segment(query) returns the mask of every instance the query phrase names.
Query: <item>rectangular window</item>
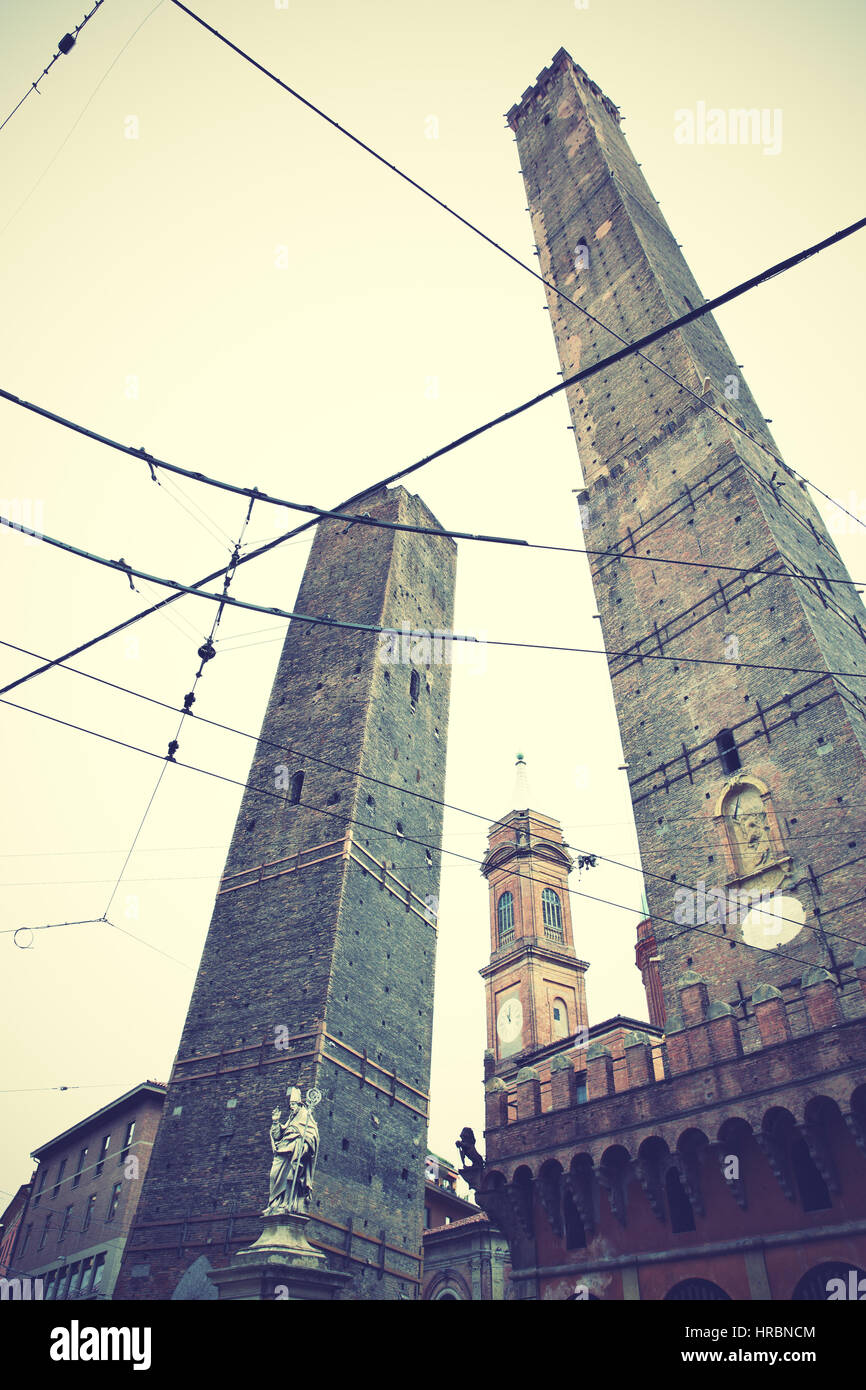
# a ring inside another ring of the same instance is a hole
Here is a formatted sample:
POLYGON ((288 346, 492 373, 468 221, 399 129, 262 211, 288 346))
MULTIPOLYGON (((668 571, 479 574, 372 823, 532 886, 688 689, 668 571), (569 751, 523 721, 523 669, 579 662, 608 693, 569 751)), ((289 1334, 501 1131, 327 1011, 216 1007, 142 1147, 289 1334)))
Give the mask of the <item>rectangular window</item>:
POLYGON ((81 1228, 82 1232, 87 1231, 91 1223, 92 1218, 98 1194, 94 1193, 88 1197, 83 1216, 81 1228))
POLYGON ((85 1296, 89 1292, 92 1278, 93 1257, 88 1257, 82 1263, 81 1274, 78 1289, 81 1296, 85 1296))
POLYGON ((58 1243, 64 1240, 67 1233, 73 1208, 72 1205, 68 1205, 65 1210, 62 1221, 61 1227, 58 1236, 58 1243))
POLYGON ((77 1262, 68 1267, 64 1281, 63 1292, 63 1298, 69 1298, 73 1296, 73 1287, 79 1274, 80 1268, 80 1262, 77 1262))
POLYGON ((50 1212, 46 1217, 39 1245, 40 1250, 45 1246, 51 1226, 52 1215, 50 1212))
POLYGON ((104 1268, 106 1257, 105 1253, 101 1253, 96 1256, 94 1261, 93 1272, 91 1287, 94 1291, 101 1285, 104 1275, 104 1268))
POLYGON ((85 1165, 88 1151, 86 1147, 80 1151, 76 1172, 73 1179, 73 1188, 77 1187, 80 1183, 81 1175, 85 1165))
POLYGON ((32 1231, 32 1223, 29 1223, 26 1227, 22 1244, 18 1255, 23 1255, 27 1248, 32 1231))
POLYGON ((114 1219, 119 1202, 122 1185, 120 1182, 114 1185, 106 1217, 106 1221, 110 1221, 114 1219))
POLYGON ((57 1197, 62 1182, 67 1160, 64 1158, 61 1162, 58 1171, 55 1183, 52 1192, 52 1199, 57 1197))
POLYGON ((43 1164, 40 1169, 38 1182, 34 1199, 34 1207, 40 1202, 47 1175, 47 1167, 43 1164))
POLYGON ((54 1298, 55 1287, 55 1283, 57 1275, 57 1270, 49 1272, 45 1277, 44 1290, 44 1299, 48 1300, 54 1298))
POLYGON ((119 1157, 119 1163, 123 1163, 128 1155, 128 1151, 132 1141, 135 1129, 135 1120, 131 1120, 127 1125, 122 1148, 119 1157))
POLYGON ((99 1177, 102 1173, 110 1145, 111 1138, 110 1134, 103 1137, 99 1160, 96 1165, 94 1177, 99 1177))
POLYGON ((69 1297, 74 1298, 78 1296, 81 1288, 81 1284, 87 1260, 73 1265, 73 1272, 69 1288, 69 1297))

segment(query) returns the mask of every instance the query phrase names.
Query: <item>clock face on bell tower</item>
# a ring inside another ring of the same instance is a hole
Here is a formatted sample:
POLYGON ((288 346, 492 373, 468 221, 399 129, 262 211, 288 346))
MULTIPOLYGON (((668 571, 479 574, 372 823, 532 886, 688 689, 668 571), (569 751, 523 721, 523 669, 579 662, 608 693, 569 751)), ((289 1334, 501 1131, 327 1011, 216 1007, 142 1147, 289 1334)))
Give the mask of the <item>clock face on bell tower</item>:
POLYGON ((496 1019, 496 1027, 500 1056, 506 1056, 518 1052, 522 1049, 523 1020, 523 1008, 519 996, 511 995, 500 1005, 496 1019))

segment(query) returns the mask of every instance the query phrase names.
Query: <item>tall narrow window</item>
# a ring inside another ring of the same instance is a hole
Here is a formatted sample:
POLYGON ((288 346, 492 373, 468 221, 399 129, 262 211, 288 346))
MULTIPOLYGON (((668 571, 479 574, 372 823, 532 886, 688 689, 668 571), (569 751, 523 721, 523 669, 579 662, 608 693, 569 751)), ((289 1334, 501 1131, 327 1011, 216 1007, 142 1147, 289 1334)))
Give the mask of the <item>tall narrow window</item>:
POLYGON ((47 1176, 47 1167, 43 1165, 40 1172, 38 1183, 34 1199, 34 1206, 39 1204, 47 1176))
POLYGON ((82 1295, 86 1294, 89 1290, 90 1281, 92 1276, 93 1257, 88 1257, 82 1261, 80 1279, 78 1285, 78 1291, 82 1295))
POLYGON ((56 1198, 59 1192, 65 1170, 67 1160, 64 1158, 60 1164, 54 1186, 52 1192, 52 1199, 56 1198))
POLYGON ((569 1030, 568 1011, 565 1001, 560 997, 553 999, 552 1012, 552 1034, 555 1039, 562 1038, 568 1035, 569 1030))
POLYGON ((92 1193, 88 1198, 85 1208, 82 1221, 82 1232, 87 1231, 90 1225, 97 1198, 97 1193, 92 1193))
POLYGON ((87 1146, 80 1150, 77 1166, 72 1185, 75 1188, 80 1184, 82 1172, 84 1168, 88 1151, 87 1146))
POLYGON ((545 937, 554 941, 563 941, 563 926, 560 900, 556 892, 549 888, 545 888, 542 893, 542 915, 545 937))
POLYGON ((121 1192, 122 1184, 118 1183, 114 1185, 106 1217, 107 1222, 113 1220, 116 1214, 121 1192))
POLYGON ((305 774, 302 770, 294 774, 292 778, 290 798, 291 804, 297 804, 299 803, 303 787, 305 774))
POLYGON ((67 1233, 71 1217, 72 1209, 72 1205, 68 1205, 65 1210, 62 1221, 61 1227, 58 1236, 58 1243, 64 1240, 67 1233))
POLYGON ((104 1269, 106 1257, 105 1253, 101 1253, 96 1256, 94 1261, 92 1281, 91 1282, 91 1287, 94 1291, 101 1285, 104 1274, 104 1269))
POLYGON ((119 1157, 118 1162, 122 1164, 126 1159, 133 1137, 135 1130, 135 1119, 128 1123, 126 1130, 122 1148, 119 1157))
POLYGON ((27 1249, 32 1231, 32 1222, 26 1227, 21 1247, 18 1253, 19 1255, 23 1255, 27 1249))
POLYGON ((96 1165, 95 1174, 96 1177, 100 1176, 103 1170, 105 1161, 110 1145, 111 1136, 110 1134, 103 1137, 99 1160, 96 1165))
POLYGON ((50 1212, 46 1217, 39 1245, 40 1250, 45 1246, 50 1230, 52 1219, 52 1215, 50 1212))
POLYGON ((716 738, 716 744, 723 771, 728 773, 738 771, 741 767, 741 762, 733 733, 728 727, 720 731, 716 738))
POLYGON ((508 890, 499 897, 497 908, 498 928, 498 940, 500 946, 508 945, 514 940, 514 931, 513 896, 508 890))

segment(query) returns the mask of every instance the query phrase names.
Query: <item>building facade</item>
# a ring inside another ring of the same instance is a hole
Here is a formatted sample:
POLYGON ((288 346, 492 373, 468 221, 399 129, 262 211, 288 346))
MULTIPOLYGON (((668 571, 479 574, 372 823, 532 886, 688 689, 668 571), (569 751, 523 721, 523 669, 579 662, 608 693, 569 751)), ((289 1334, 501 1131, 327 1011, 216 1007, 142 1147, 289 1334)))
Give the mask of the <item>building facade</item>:
POLYGON ((184 1275, 196 1266, 195 1297, 206 1297, 197 1274, 224 1265, 260 1235, 268 1191, 270 1117, 291 1086, 322 1095, 315 1117, 319 1139, 308 1236, 336 1271, 353 1275, 343 1298, 394 1299, 420 1296, 426 1143, 442 811, 450 684, 447 637, 452 623, 456 546, 449 538, 421 533, 441 527, 420 499, 397 487, 372 494, 357 505, 384 528, 328 519, 319 524, 297 600, 297 613, 327 620, 323 625, 295 617, 288 630, 216 903, 169 1087, 165 1115, 115 1297, 127 1299, 186 1298, 184 1275), (340 627, 341 621, 368 626, 373 632, 340 627))
MULTIPOLYGON (((591 1037, 583 1054, 566 1040, 551 1059, 530 1047, 507 1058, 497 1043, 487 1061, 487 1168, 477 1199, 510 1238, 515 1289, 524 1298, 785 1299, 848 1297, 866 1270, 866 922, 863 910, 866 714, 859 672, 866 671, 866 613, 819 512, 784 462, 715 322, 708 315, 568 391, 583 476, 579 499, 628 773, 649 903, 636 948, 652 1022, 622 1035, 620 1059, 604 1037, 591 1037)), ((704 299, 622 133, 618 110, 563 50, 507 116, 516 136, 541 265, 554 332, 564 376, 700 306, 704 299)), ((520 846, 521 817, 503 825, 499 854, 520 846)), ((523 815, 524 833, 540 838, 542 821, 523 815)), ((502 960, 493 952, 487 978, 502 978, 502 960)), ((528 932, 547 951, 541 923, 528 932)))
POLYGON ((509 1274, 508 1243, 481 1209, 458 1193, 461 1179, 457 1169, 434 1154, 428 1154, 425 1173, 425 1226, 423 1246, 424 1259, 422 1298, 428 1301, 500 1301, 509 1296, 509 1274))
POLYGON ((18 1223, 16 1239, 10 1262, 18 1276, 41 1280, 44 1299, 111 1299, 125 1246, 145 1179, 165 1097, 165 1087, 149 1080, 32 1151, 38 1165, 28 1188, 28 1201, 18 1223))
POLYGON ((30 1184, 22 1184, 0 1217, 0 1278, 14 1277, 15 1269, 12 1263, 12 1255, 22 1217, 27 1207, 30 1191, 30 1184))

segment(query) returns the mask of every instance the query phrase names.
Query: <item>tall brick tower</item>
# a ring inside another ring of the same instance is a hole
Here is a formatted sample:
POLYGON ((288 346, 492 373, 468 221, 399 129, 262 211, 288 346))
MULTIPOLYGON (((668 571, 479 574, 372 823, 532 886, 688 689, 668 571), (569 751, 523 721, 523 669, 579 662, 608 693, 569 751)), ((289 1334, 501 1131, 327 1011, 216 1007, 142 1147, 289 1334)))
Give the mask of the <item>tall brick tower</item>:
MULTIPOLYGON (((279 792, 279 800, 248 788, 243 799, 168 1090, 165 1110, 114 1298, 200 1297, 208 1266, 218 1268, 260 1235, 268 1190, 270 1116, 290 1085, 323 1093, 316 1115, 321 1134, 308 1235, 334 1268, 354 1276, 344 1296, 357 1299, 413 1298, 419 1289, 442 810, 451 667, 436 658, 448 644, 413 640, 384 644, 377 635, 294 620, 289 627, 249 778, 251 784, 279 792)), ((324 520, 319 526, 295 607, 301 613, 393 629, 449 631, 452 621, 456 549, 450 539, 324 520)), ((371 493, 362 506, 375 518, 435 528, 439 525, 420 499, 399 488, 371 493)))
MULTIPOLYGON (((677 986, 691 972, 706 982, 712 997, 736 1008, 747 1050, 757 1042, 750 996, 758 983, 780 992, 799 1018, 798 984, 810 965, 825 968, 840 987, 845 1017, 859 991, 849 967, 866 931, 861 889, 866 815, 866 613, 823 521, 803 485, 765 450, 779 451, 713 317, 707 316, 651 347, 648 355, 665 374, 637 355, 568 392, 585 487, 579 498, 588 548, 618 553, 591 559, 645 873, 657 964, 669 1024, 679 1009, 677 986), (730 663, 701 665, 653 658, 678 656, 730 663), (696 561, 697 568, 664 563, 669 557, 696 561), (712 565, 754 567, 742 574, 712 565)), ((582 310, 629 342, 701 305, 701 293, 622 133, 618 109, 562 49, 506 118, 516 135, 542 273, 580 308, 546 291, 563 374, 569 375, 616 349, 617 340, 582 310)))

